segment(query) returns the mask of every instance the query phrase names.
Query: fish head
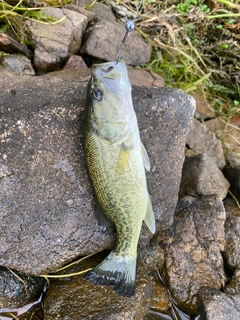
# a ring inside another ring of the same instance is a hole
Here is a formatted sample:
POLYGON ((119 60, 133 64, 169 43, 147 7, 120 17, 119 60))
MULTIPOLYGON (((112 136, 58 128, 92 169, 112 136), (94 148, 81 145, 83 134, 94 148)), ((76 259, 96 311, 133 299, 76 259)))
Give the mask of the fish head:
POLYGON ((92 74, 88 88, 88 106, 90 113, 92 124, 96 130, 106 136, 116 137, 118 135, 118 131, 126 130, 126 126, 129 122, 134 112, 132 103, 131 90, 131 86, 128 77, 127 67, 123 59, 118 62, 109 62, 101 64, 92 65, 92 74))

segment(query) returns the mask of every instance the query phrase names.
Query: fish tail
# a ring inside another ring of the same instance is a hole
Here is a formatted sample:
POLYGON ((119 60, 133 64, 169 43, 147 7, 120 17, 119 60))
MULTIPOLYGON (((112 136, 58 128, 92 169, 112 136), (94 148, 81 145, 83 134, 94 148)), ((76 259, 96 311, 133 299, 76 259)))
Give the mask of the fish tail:
POLYGON ((112 251, 102 262, 84 275, 84 279, 88 280, 96 284, 111 286, 119 294, 126 297, 130 297, 134 295, 135 291, 136 264, 136 257, 126 257, 114 254, 112 251))

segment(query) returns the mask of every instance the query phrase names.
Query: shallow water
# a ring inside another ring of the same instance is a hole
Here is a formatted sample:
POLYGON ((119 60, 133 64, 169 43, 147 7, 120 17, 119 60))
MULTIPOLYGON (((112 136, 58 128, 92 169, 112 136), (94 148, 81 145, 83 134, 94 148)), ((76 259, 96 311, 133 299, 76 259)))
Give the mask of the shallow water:
POLYGON ((10 309, 8 308, 0 309, 0 320, 42 320, 44 319, 43 308, 43 300, 46 293, 47 287, 47 285, 45 285, 44 290, 40 297, 39 298, 27 303, 25 306, 18 308, 10 309))
POLYGON ((150 310, 144 318, 144 320, 201 320, 201 316, 199 315, 195 316, 189 315, 178 308, 176 303, 173 299, 169 290, 165 284, 165 282, 159 270, 157 270, 158 277, 161 282, 165 287, 167 291, 169 299, 170 304, 170 308, 165 312, 167 313, 159 312, 159 311, 152 308, 150 308, 150 310))

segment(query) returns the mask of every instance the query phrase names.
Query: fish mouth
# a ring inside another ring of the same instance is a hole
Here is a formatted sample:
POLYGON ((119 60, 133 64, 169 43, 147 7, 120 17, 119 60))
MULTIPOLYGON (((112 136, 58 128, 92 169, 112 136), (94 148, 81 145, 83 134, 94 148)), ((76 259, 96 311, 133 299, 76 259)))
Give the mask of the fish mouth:
POLYGON ((125 63, 123 59, 122 59, 118 62, 116 61, 99 64, 96 64, 92 66, 92 74, 98 78, 102 79, 105 78, 116 79, 122 77, 124 74, 125 67, 125 63))
POLYGON ((117 63, 114 65, 104 66, 100 69, 101 71, 102 72, 107 74, 108 73, 112 71, 116 65, 117 63))
POLYGON ((101 64, 96 64, 92 66, 92 79, 96 84, 100 82, 99 81, 103 83, 103 87, 105 87, 111 91, 115 93, 117 93, 121 92, 126 85, 128 85, 128 79, 126 66, 124 60, 121 59, 119 62, 114 61, 101 64))

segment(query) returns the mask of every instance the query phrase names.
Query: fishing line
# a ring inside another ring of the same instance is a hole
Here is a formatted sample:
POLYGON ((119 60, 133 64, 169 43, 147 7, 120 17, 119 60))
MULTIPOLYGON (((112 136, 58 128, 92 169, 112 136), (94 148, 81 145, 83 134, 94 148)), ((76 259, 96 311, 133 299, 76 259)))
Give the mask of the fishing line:
POLYGON ((121 55, 121 52, 127 37, 128 33, 134 30, 135 28, 135 21, 137 17, 143 2, 143 0, 141 0, 139 4, 136 12, 134 16, 133 20, 127 20, 125 24, 125 27, 126 31, 122 41, 117 55, 116 62, 118 63, 120 59, 121 55))

